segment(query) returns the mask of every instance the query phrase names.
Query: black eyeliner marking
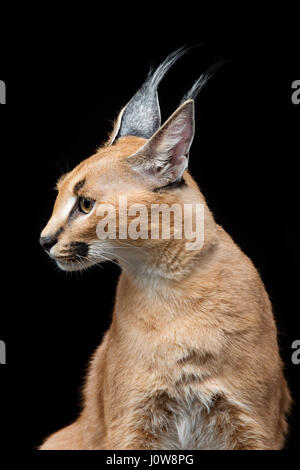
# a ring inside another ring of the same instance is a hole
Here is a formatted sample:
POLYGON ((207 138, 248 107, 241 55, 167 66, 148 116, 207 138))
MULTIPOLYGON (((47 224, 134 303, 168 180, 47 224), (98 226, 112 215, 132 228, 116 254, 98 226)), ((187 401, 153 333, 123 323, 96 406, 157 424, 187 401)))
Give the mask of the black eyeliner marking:
POLYGON ((67 221, 67 223, 71 220, 72 220, 74 216, 79 209, 78 200, 76 200, 74 205, 69 214, 67 221))
POLYGON ((151 191, 156 192, 167 190, 170 190, 179 188, 185 186, 187 186, 187 184, 183 178, 181 180, 173 182, 161 187, 155 188, 151 191))

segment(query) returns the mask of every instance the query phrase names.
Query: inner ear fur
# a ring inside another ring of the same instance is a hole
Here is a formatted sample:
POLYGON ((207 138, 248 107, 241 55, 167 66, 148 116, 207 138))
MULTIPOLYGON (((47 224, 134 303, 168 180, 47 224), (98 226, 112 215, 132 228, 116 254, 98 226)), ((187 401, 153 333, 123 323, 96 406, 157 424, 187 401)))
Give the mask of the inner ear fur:
POLYGON ((188 100, 183 103, 155 133, 137 153, 129 157, 128 161, 133 170, 156 183, 166 184, 180 180, 188 164, 189 151, 194 137, 194 100, 188 100))

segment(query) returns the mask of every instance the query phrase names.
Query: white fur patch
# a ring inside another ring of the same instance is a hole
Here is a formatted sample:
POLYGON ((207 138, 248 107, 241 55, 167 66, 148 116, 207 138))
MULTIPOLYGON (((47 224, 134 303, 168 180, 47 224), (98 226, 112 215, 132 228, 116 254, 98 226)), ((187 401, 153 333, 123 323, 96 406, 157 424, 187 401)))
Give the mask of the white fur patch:
POLYGON ((216 418, 212 408, 213 406, 213 400, 205 396, 197 394, 197 398, 190 396, 190 398, 179 403, 177 402, 176 408, 172 417, 168 424, 168 430, 160 436, 161 449, 170 450, 224 450, 228 447, 226 434, 220 435, 216 430, 216 418), (207 414, 211 411, 211 416, 207 420, 207 414))
POLYGON ((55 215, 54 213, 54 218, 60 219, 61 220, 65 220, 69 215, 76 201, 76 196, 70 196, 68 200, 67 201, 55 215))

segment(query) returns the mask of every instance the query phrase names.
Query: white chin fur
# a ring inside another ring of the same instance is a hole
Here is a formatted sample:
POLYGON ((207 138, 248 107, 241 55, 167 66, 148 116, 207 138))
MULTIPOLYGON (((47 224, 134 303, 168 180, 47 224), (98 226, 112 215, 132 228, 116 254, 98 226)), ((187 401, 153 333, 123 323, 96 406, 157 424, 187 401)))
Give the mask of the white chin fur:
POLYGON ((57 265, 61 270, 66 271, 72 272, 73 271, 81 271, 88 268, 89 267, 97 263, 95 263, 91 261, 87 261, 85 260, 81 262, 63 262, 56 260, 57 265))
POLYGON ((57 265, 61 270, 66 271, 77 271, 82 270, 82 267, 78 264, 80 263, 74 263, 60 262, 56 261, 57 265))

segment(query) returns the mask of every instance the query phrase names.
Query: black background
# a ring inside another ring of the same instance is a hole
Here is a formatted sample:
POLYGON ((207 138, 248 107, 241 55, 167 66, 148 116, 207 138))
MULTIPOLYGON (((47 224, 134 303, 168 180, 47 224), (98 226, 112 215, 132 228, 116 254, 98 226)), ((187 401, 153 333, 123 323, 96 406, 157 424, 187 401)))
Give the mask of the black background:
POLYGON ((273 303, 279 334, 279 342, 295 404, 291 416, 291 430, 287 448, 296 450, 300 434, 300 366, 291 364, 292 342, 300 338, 298 294, 299 268, 298 223, 298 175, 300 107, 291 103, 291 83, 300 77, 299 51, 296 41, 279 27, 271 32, 269 23, 244 28, 243 21, 235 31, 226 23, 221 30, 212 20, 208 29, 205 18, 187 33, 179 27, 166 30, 160 23, 138 28, 135 22, 116 27, 112 17, 103 15, 100 23, 87 26, 85 18, 73 25, 71 19, 55 23, 40 23, 32 32, 29 27, 15 42, 14 31, 6 33, 0 68, 0 78, 7 84, 7 106, 0 106, 0 140, 2 208, 1 212, 2 258, 2 303, 0 325, 0 338, 7 343, 7 366, 0 366, 1 393, 0 410, 5 445, 29 450, 39 445, 44 437, 72 421, 78 413, 81 387, 89 358, 109 326, 119 272, 114 264, 105 264, 104 269, 96 267, 82 274, 60 272, 43 252, 38 243, 39 234, 50 215, 55 197, 54 185, 60 175, 93 153, 111 130, 111 122, 141 84, 151 65, 156 65, 178 46, 200 44, 174 66, 160 86, 159 93, 163 120, 173 112, 184 93, 201 73, 217 60, 230 59, 211 80, 196 101, 196 135, 191 151, 190 168, 218 222, 225 228, 258 268, 273 303))

